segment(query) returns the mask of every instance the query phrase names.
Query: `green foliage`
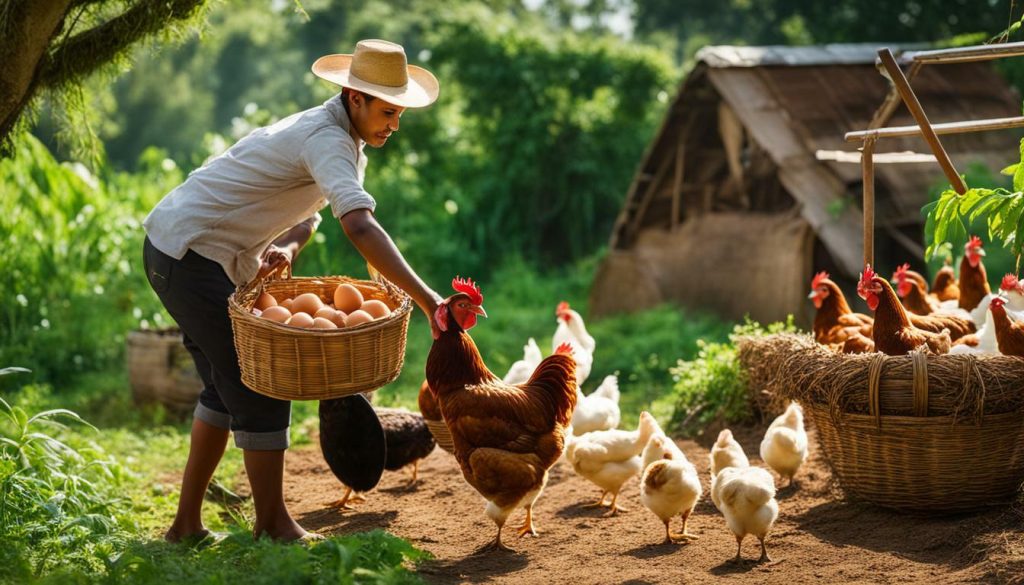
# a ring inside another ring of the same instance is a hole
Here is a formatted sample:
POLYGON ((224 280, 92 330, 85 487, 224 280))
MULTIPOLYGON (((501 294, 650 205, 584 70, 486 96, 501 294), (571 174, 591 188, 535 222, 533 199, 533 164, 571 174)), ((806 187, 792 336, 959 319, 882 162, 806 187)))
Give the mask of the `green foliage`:
POLYGON ((679 47, 700 48, 687 42, 691 37, 702 36, 702 44, 739 44, 743 45, 872 42, 929 42, 968 33, 985 33, 984 38, 1006 27, 1013 3, 1009 0, 990 0, 980 3, 973 0, 891 0, 887 1, 837 0, 830 2, 816 2, 812 0, 726 0, 718 3, 699 0, 635 0, 635 31, 640 38, 666 37, 679 47))
POLYGON ((7 244, 0 249, 0 266, 4 266, 4 278, 0 280, 0 297, 6 299, 0 329, 0 363, 20 363, 32 368, 42 380, 64 381, 76 373, 109 367, 123 357, 124 334, 146 320, 167 323, 156 297, 148 288, 141 266, 142 218, 155 201, 183 178, 179 170, 156 151, 148 151, 143 158, 141 171, 132 176, 112 173, 95 177, 81 165, 59 164, 37 139, 27 135, 18 145, 14 158, 0 160, 0 191, 9 195, 0 200, 0 232, 8 236, 7 244))
POLYGON ((752 415, 744 370, 740 366, 735 347, 736 338, 743 336, 761 336, 770 334, 797 331, 791 315, 786 322, 773 323, 765 327, 748 319, 744 324, 736 325, 730 335, 728 343, 697 341, 699 352, 694 360, 681 360, 670 370, 676 381, 674 388, 675 408, 669 426, 677 432, 687 435, 699 435, 710 423, 719 422, 727 424, 748 421, 752 415))
MULTIPOLYGON (((107 456, 99 446, 70 434, 62 419, 96 430, 70 410, 56 409, 30 414, 0 397, 0 539, 4 544, 0 551, 0 579, 25 582, 30 577, 47 573, 59 565, 89 570, 123 538, 123 531, 129 528, 128 503, 119 493, 128 473, 121 465, 107 456)), ((0 371, 0 375, 27 370, 8 368, 0 371)))
MULTIPOLYGON (((938 199, 925 206, 922 211, 927 214, 925 229, 925 238, 927 245, 926 256, 930 258, 944 250, 947 243, 955 250, 960 249, 968 240, 974 224, 984 222, 989 240, 996 242, 1009 249, 1018 261, 1024 250, 1024 164, 1018 162, 1003 169, 1001 173, 1013 177, 1013 192, 1000 187, 994 189, 980 187, 970 188, 961 196, 951 189, 944 191, 938 199)), ((1024 161, 1024 139, 1021 143, 1021 161, 1024 161)))
MULTIPOLYGON (((106 428, 102 434, 69 409, 51 409, 33 413, 30 409, 53 400, 44 390, 29 386, 16 394, 18 404, 0 398, 0 543, 0 583, 137 583, 170 584, 251 582, 256 583, 417 583, 421 581, 404 566, 430 556, 405 541, 381 531, 333 537, 311 547, 283 546, 266 539, 255 541, 248 532, 251 509, 233 512, 233 526, 225 526, 210 504, 203 519, 214 529, 231 528, 231 538, 211 548, 193 548, 152 540, 174 515, 176 487, 165 486, 156 479, 172 469, 177 476, 188 444, 180 430, 170 433, 151 428, 130 432, 106 428), (116 459, 107 448, 120 452, 116 459)), ((238 460, 219 470, 231 477, 239 471, 238 460)), ((0 375, 27 371, 22 368, 0 369, 0 375)), ((228 452, 228 459, 238 459, 236 452, 228 452)))
POLYGON ((264 538, 255 542, 250 536, 237 533, 217 545, 196 551, 187 551, 162 544, 134 544, 112 561, 103 579, 108 582, 162 585, 168 583, 222 583, 241 582, 272 585, 337 583, 343 585, 366 584, 394 585, 422 583, 420 579, 402 565, 406 562, 430 558, 428 554, 415 548, 407 542, 380 530, 331 538, 310 547, 281 545, 264 538))

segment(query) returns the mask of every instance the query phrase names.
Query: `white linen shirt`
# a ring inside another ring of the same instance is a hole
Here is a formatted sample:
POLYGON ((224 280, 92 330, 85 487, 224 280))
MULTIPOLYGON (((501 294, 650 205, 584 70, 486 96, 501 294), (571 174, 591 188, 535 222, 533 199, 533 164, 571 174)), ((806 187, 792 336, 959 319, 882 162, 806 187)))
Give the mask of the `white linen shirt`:
POLYGON ((318 106, 290 116, 272 125, 254 130, 223 153, 192 172, 184 182, 165 196, 146 217, 143 226, 152 244, 159 250, 179 260, 190 250, 221 264, 233 284, 240 285, 254 279, 259 270, 261 254, 275 238, 305 220, 313 218, 314 230, 320 222, 319 210, 330 204, 334 217, 339 218, 356 209, 375 209, 375 199, 363 189, 366 161, 362 146, 350 134, 350 121, 338 94, 318 106))

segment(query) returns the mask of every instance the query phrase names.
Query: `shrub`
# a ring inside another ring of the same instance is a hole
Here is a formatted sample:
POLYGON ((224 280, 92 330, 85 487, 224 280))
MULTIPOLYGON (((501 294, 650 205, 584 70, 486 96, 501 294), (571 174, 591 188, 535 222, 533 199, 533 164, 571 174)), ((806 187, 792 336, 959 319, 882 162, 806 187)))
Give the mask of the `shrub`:
POLYGON ((750 420, 752 412, 744 371, 740 367, 734 343, 739 336, 758 336, 776 333, 797 331, 791 315, 786 322, 773 323, 765 327, 748 319, 744 323, 734 327, 727 343, 698 340, 698 354, 694 360, 680 360, 670 371, 675 380, 674 390, 675 406, 669 427, 683 435, 699 435, 709 425, 716 422, 725 423, 738 423, 750 420))

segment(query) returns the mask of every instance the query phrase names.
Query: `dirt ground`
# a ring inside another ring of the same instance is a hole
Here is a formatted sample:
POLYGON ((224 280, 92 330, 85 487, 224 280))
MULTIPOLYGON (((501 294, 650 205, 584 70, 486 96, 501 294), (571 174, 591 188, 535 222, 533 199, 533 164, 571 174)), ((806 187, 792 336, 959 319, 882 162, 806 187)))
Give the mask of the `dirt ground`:
MULTIPOLYGON (((767 543, 774 562, 758 565, 759 548, 753 536, 744 541, 742 564, 732 562, 736 541, 708 497, 708 444, 679 442, 689 459, 697 466, 706 491, 689 523, 689 530, 701 538, 689 545, 664 545, 662 523, 639 503, 638 479, 628 482, 620 499, 630 510, 608 519, 600 511, 583 505, 597 498, 600 491, 561 462, 552 469, 551 481, 535 507, 535 523, 541 536, 516 539, 515 531, 524 517, 521 510, 509 518, 506 541, 517 551, 472 555, 474 550, 494 536, 494 525, 484 514, 484 501, 463 479, 454 458, 438 448, 420 464, 419 482, 410 488, 408 472, 386 472, 380 484, 355 511, 338 512, 324 504, 341 496, 341 487, 324 462, 317 446, 294 450, 288 454, 285 491, 291 511, 305 527, 328 535, 383 528, 434 554, 435 559, 419 564, 418 571, 428 583, 550 583, 564 580, 578 584, 619 584, 733 582, 766 583, 1024 583, 1024 504, 968 515, 925 518, 900 514, 844 500, 812 436, 812 455, 798 476, 798 488, 779 490, 780 517, 767 543)), ((757 453, 761 429, 733 429, 749 455, 757 453)), ((679 518, 674 519, 673 530, 679 530, 679 518)))

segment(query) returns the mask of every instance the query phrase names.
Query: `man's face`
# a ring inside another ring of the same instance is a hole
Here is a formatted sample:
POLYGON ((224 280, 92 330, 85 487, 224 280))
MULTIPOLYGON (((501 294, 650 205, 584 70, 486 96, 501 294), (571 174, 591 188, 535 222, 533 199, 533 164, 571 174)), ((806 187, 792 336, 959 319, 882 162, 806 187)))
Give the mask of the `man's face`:
POLYGON ((360 137, 369 145, 373 147, 380 147, 384 145, 391 134, 398 131, 401 116, 406 108, 392 104, 378 98, 367 101, 366 96, 361 94, 356 94, 349 98, 349 112, 351 121, 360 137))

